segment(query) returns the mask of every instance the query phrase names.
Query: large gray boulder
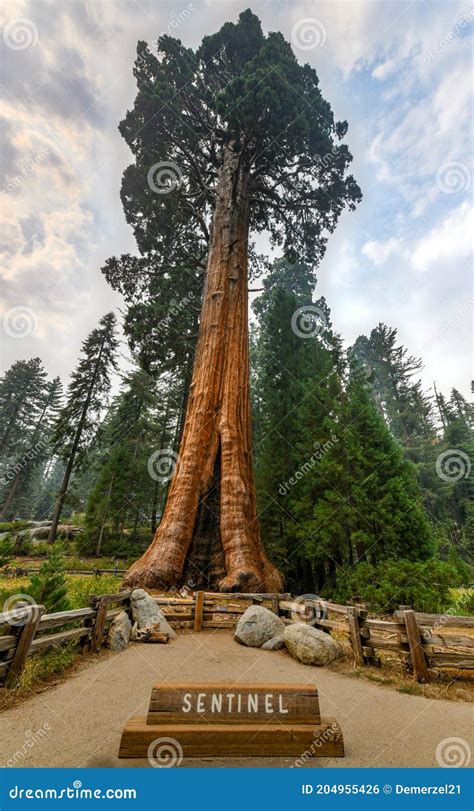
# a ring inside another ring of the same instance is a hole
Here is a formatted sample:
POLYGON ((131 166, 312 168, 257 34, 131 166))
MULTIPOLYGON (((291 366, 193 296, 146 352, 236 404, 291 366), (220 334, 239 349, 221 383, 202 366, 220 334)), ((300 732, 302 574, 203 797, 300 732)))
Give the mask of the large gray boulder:
POLYGON ((343 652, 341 646, 328 634, 307 624, 301 623, 296 623, 286 626, 284 633, 284 637, 286 646, 291 656, 304 664, 309 665, 321 666, 326 665, 342 656, 343 652))
POLYGON ((161 610, 150 595, 144 589, 133 589, 131 596, 132 619, 138 630, 148 628, 151 626, 159 626, 153 630, 169 634, 170 639, 176 638, 176 634, 165 618, 161 610))
POLYGON ((125 649, 129 643, 132 624, 126 612, 122 610, 114 619, 109 629, 107 639, 107 645, 111 650, 120 651, 125 649))
POLYGON ((244 613, 237 624, 234 636, 235 640, 249 647, 260 647, 269 640, 274 637, 282 634, 285 626, 281 619, 273 612, 261 606, 251 605, 244 613))

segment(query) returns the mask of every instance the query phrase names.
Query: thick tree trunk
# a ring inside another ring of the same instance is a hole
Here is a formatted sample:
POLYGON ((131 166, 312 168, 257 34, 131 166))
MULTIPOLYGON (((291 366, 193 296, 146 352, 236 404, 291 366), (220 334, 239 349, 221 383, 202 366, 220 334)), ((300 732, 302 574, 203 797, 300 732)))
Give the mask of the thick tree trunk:
POLYGON ((187 577, 194 583, 225 591, 278 591, 282 589, 282 578, 266 557, 260 539, 252 466, 251 427, 249 388, 247 252, 248 228, 248 169, 237 151, 229 144, 225 149, 218 185, 197 349, 177 467, 169 491, 164 514, 151 546, 129 571, 124 580, 125 585, 164 588, 183 585, 187 577))

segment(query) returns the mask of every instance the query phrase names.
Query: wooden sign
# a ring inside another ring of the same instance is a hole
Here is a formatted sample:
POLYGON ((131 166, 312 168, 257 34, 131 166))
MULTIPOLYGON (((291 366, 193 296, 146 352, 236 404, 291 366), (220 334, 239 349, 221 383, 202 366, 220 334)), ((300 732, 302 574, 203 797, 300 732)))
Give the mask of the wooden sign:
POLYGON ((150 747, 159 740, 177 742, 184 757, 233 757, 314 756, 339 757, 344 755, 342 731, 334 718, 320 718, 318 691, 313 685, 205 683, 173 684, 158 684, 153 687, 148 716, 131 718, 125 726, 120 743, 119 758, 146 758, 150 747))
POLYGON ((286 723, 291 722, 320 724, 318 693, 316 687, 300 684, 294 685, 262 684, 230 685, 226 683, 199 684, 157 685, 153 688, 147 720, 147 724, 174 723, 208 723, 237 724, 276 720, 286 723))

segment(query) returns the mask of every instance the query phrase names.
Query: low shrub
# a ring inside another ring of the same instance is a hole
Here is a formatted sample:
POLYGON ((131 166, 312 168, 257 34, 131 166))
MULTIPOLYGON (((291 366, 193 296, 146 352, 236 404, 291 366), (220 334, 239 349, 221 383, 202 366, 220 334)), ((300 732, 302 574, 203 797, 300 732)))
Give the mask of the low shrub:
POLYGON ((449 609, 453 601, 452 588, 460 584, 460 575, 455 566, 440 560, 431 559, 427 561, 415 562, 404 560, 382 562, 376 566, 365 562, 360 563, 347 575, 343 574, 339 579, 336 592, 328 596, 342 603, 350 603, 355 600, 365 603, 370 610, 381 613, 392 613, 400 604, 407 605, 416 610, 431 613, 441 613, 449 609))
POLYGON ((64 572, 63 555, 63 549, 57 542, 50 546, 48 557, 41 565, 38 573, 32 576, 27 591, 34 599, 38 605, 44 605, 48 612, 51 613, 66 610, 70 607, 67 595, 68 591, 64 572))

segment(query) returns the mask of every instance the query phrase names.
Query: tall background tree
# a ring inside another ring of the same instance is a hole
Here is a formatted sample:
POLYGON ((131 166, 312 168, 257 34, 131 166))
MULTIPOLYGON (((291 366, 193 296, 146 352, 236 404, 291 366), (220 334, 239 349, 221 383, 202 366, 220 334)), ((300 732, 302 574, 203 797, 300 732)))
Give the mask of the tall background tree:
POLYGON ((59 377, 49 382, 46 378, 46 373, 39 358, 28 361, 18 361, 6 372, 0 383, 0 412, 3 429, 2 434, 1 473, 1 501, 0 518, 5 519, 10 518, 16 513, 28 512, 34 496, 36 479, 40 476, 51 450, 50 445, 52 426, 61 405, 62 387, 59 377))
POLYGON ((152 245, 159 262, 177 255, 171 244, 178 240, 184 247, 177 266, 190 262, 190 249, 207 247, 207 267, 194 368, 177 468, 169 490, 165 511, 152 545, 128 573, 125 582, 130 585, 171 586, 190 576, 199 584, 230 591, 281 589, 281 578, 264 553, 260 537, 253 476, 249 392, 248 334, 248 235, 267 230, 274 245, 281 246, 285 252, 317 265, 344 206, 352 208, 362 195, 347 169, 352 157, 341 140, 348 129, 346 122, 336 122, 329 104, 322 98, 316 73, 309 65, 301 66, 280 33, 263 34, 258 18, 248 10, 240 15, 238 23, 226 23, 216 35, 205 37, 196 53, 169 36, 159 38, 160 61, 140 42, 135 70, 138 87, 134 108, 121 124, 121 131, 135 156, 135 163, 125 171, 121 195, 128 221, 132 224, 140 251, 149 252, 152 245))
POLYGON ((82 354, 77 367, 71 376, 66 402, 57 419, 52 438, 55 450, 63 459, 65 464, 64 474, 55 504, 49 536, 49 542, 54 542, 60 517, 68 490, 70 479, 75 466, 85 446, 93 433, 96 422, 108 399, 111 384, 110 373, 117 368, 116 359, 118 344, 116 336, 116 318, 112 312, 102 318, 98 327, 93 330, 82 345, 82 354))

